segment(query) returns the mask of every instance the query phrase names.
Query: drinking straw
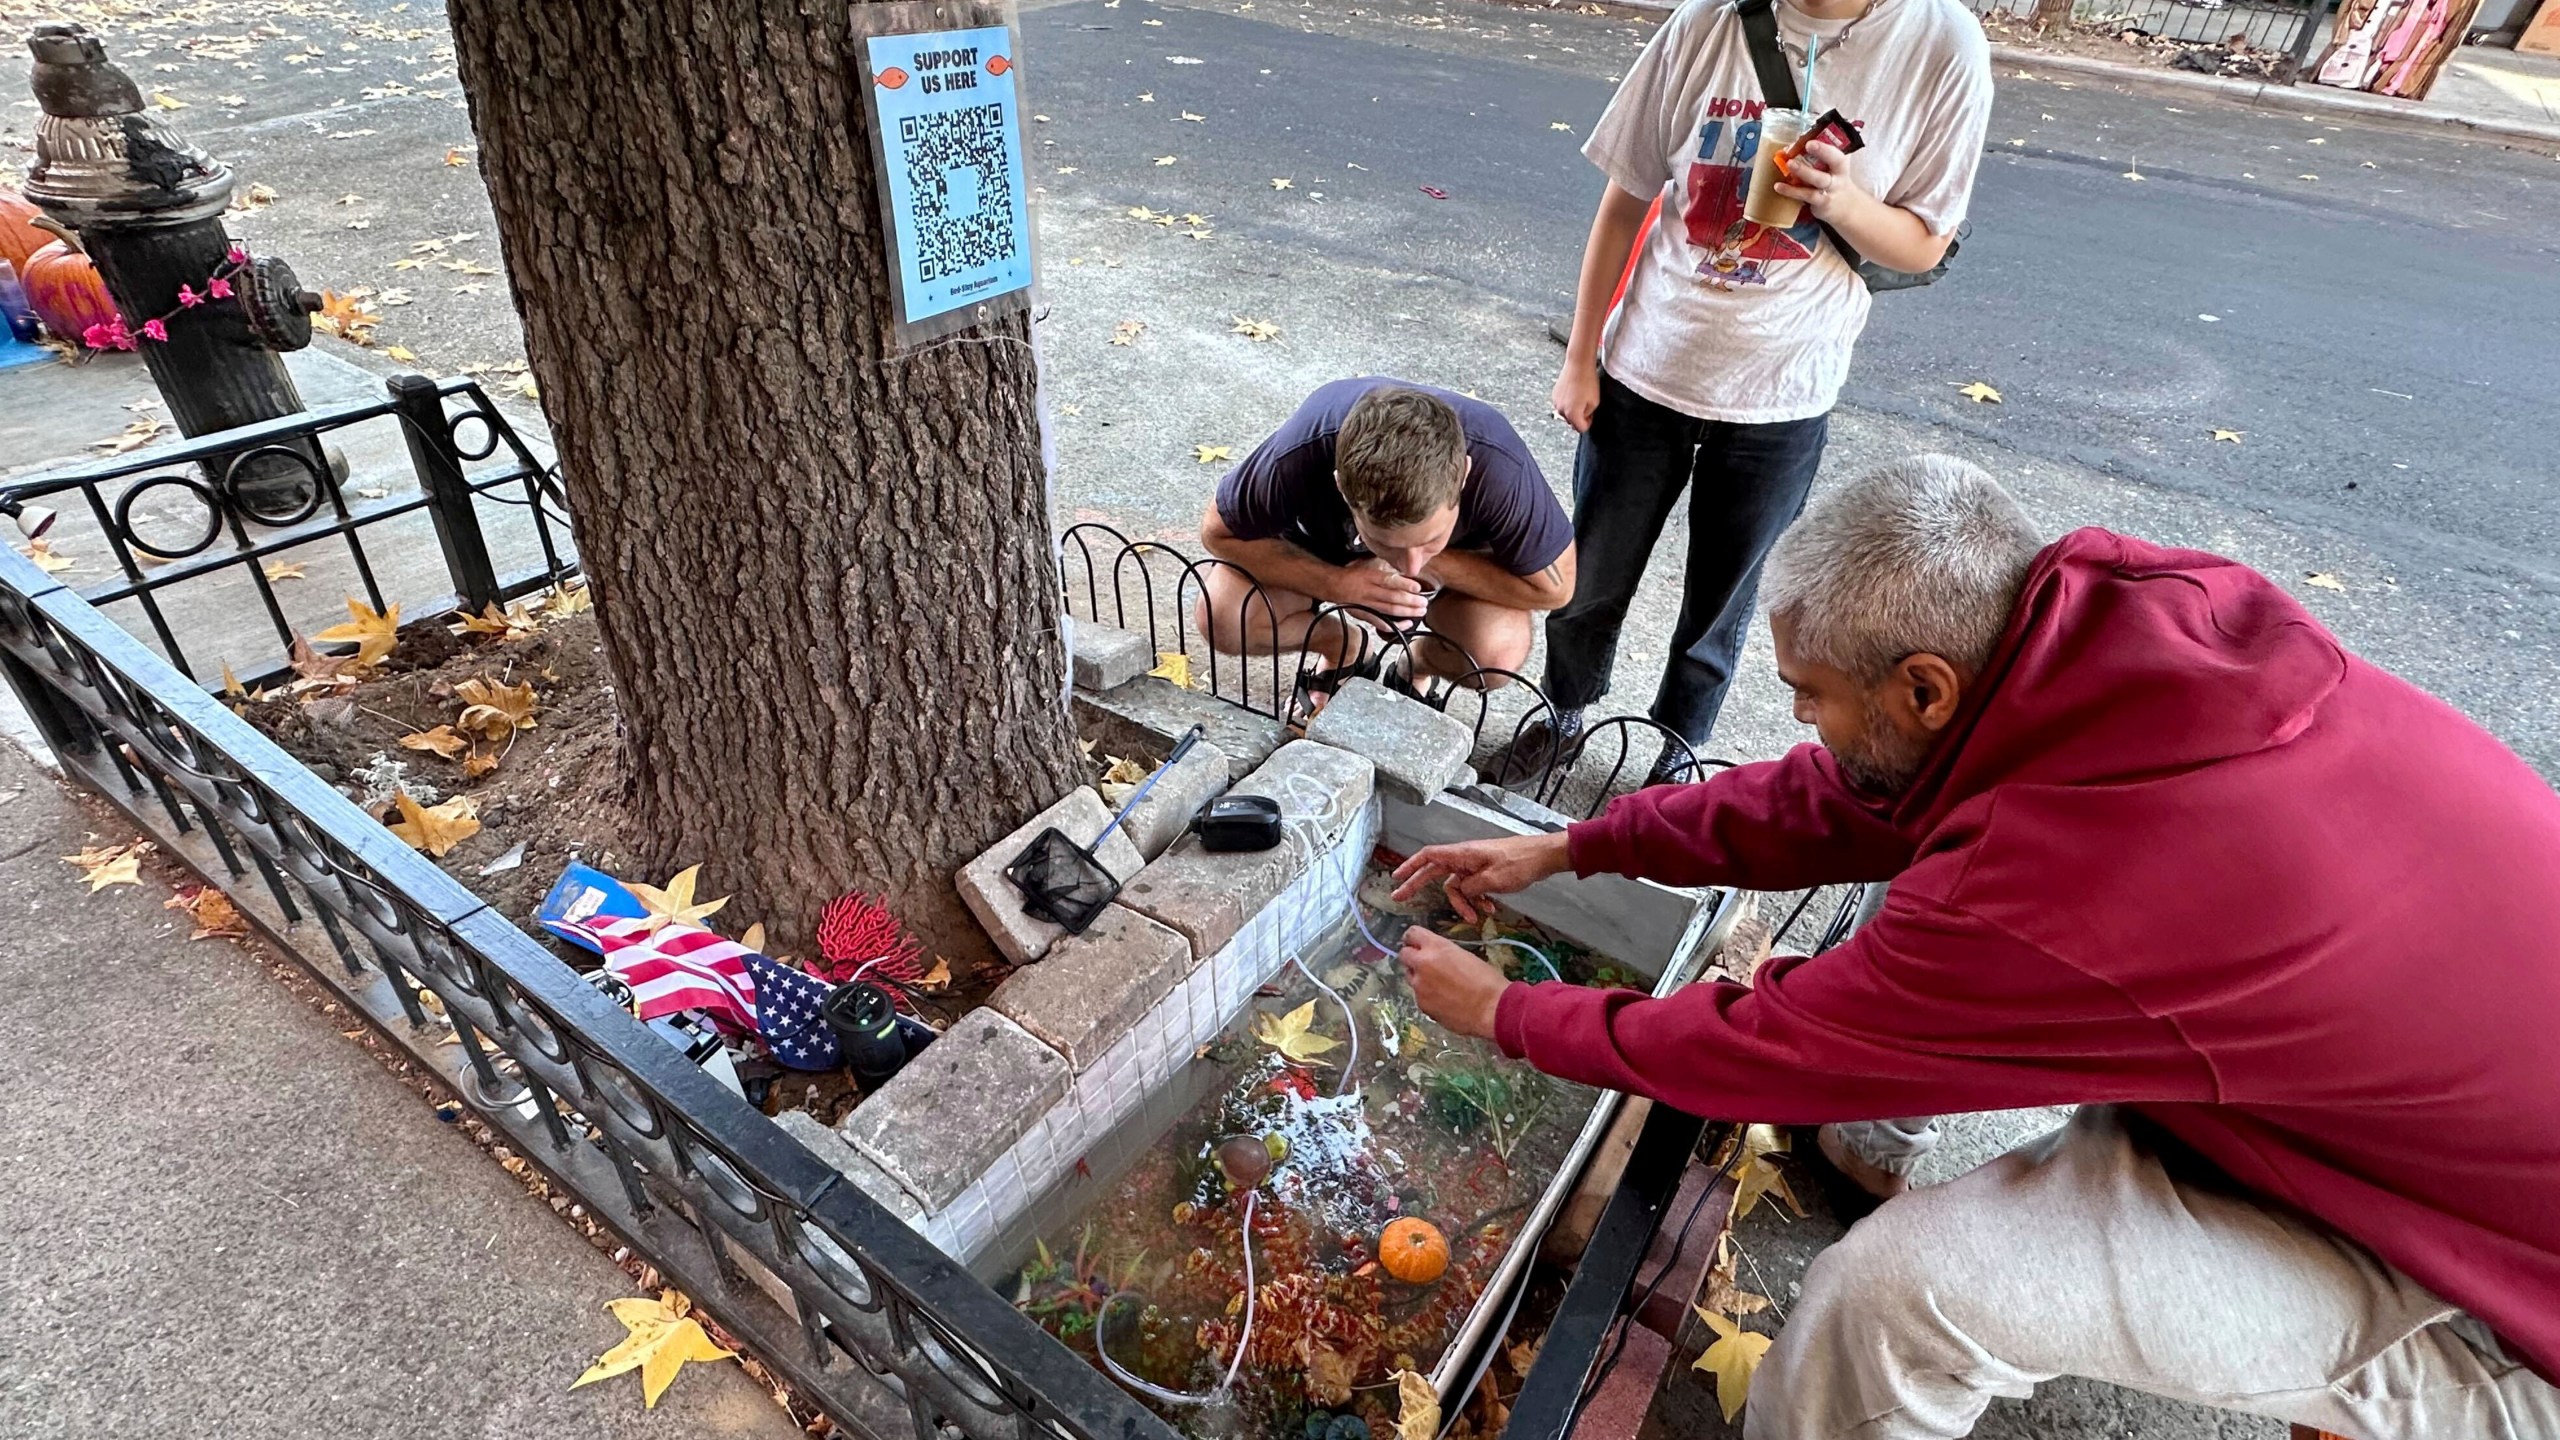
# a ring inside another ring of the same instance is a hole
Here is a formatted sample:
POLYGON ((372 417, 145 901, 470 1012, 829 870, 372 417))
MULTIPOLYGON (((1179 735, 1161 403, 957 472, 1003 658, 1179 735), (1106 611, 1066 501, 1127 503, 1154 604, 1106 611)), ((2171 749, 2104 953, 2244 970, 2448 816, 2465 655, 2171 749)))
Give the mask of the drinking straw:
POLYGON ((1813 104, 1815 77, 1815 59, 1819 49, 1819 34, 1808 36, 1807 55, 1803 92, 1800 102, 1802 112, 1809 116, 1815 113, 1813 104))

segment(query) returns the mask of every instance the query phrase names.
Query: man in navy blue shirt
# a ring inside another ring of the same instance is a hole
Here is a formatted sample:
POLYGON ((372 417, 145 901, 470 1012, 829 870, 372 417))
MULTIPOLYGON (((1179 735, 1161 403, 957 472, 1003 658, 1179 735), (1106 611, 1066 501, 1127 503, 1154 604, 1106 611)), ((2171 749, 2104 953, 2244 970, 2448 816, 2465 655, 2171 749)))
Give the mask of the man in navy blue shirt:
POLYGON ((1413 644, 1386 682, 1427 698, 1439 678, 1490 689, 1526 663, 1534 636, 1531 616, 1565 604, 1574 590, 1572 525, 1514 428, 1493 406, 1447 391, 1381 377, 1360 377, 1322 385, 1223 481, 1201 524, 1203 546, 1226 565, 1209 567, 1197 619, 1216 650, 1231 654, 1309 653, 1353 673, 1372 673, 1383 651, 1370 634, 1426 624, 1432 635, 1413 644), (1315 614, 1319 606, 1343 606, 1345 613, 1315 614))

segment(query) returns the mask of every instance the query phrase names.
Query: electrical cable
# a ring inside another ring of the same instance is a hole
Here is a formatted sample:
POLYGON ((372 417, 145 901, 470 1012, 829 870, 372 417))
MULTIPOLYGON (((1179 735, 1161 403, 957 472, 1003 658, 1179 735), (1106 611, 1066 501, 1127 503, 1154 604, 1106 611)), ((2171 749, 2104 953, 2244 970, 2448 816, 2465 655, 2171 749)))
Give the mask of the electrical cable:
POLYGON ((1107 1317, 1113 1305, 1125 1298, 1143 1301, 1142 1293, 1130 1288, 1112 1293, 1095 1313, 1094 1330, 1095 1351, 1105 1369, 1117 1380, 1140 1393, 1168 1404, 1191 1406, 1208 1404, 1233 1387, 1248 1349, 1256 1316, 1257 1298, 1250 1232, 1259 1191, 1246 1191, 1239 1236, 1243 1256, 1244 1282, 1243 1321, 1235 1353, 1218 1387, 1206 1392, 1177 1391, 1148 1381, 1128 1370, 1111 1354, 1107 1341, 1107 1317))
POLYGON ((1335 1093, 1337 1098, 1349 1092, 1356 1082, 1356 1070, 1359 1053, 1359 1028, 1357 1019, 1347 1001, 1336 991, 1315 975, 1299 954, 1293 953, 1289 960, 1305 978, 1335 1003, 1343 1015, 1349 1040, 1349 1051, 1343 1067, 1341 1082, 1335 1093))
POLYGON ((1561 983, 1564 978, 1556 965, 1544 952, 1524 942, 1506 937, 1498 937, 1480 941, 1457 940, 1453 942, 1465 948, 1485 949, 1497 946, 1505 946, 1523 951, 1538 960, 1548 971, 1552 979, 1561 983))
POLYGON ((1772 937, 1771 942, 1772 949, 1783 942, 1784 938, 1818 893, 1819 887, 1807 890, 1772 937))
POLYGON ((1670 1273, 1676 1268, 1690 1229, 1705 1203, 1727 1177, 1737 1172, 1746 1151, 1742 1143, 1742 1126, 1732 1128, 1733 1152, 1693 1201, 1675 1237, 1673 1249, 1635 1304, 1622 1312, 1614 1322, 1614 1335, 1607 1355, 1596 1364, 1577 1397, 1574 1409, 1575 1419, 1613 1371, 1624 1350, 1634 1318, 1652 1302, 1670 1273))

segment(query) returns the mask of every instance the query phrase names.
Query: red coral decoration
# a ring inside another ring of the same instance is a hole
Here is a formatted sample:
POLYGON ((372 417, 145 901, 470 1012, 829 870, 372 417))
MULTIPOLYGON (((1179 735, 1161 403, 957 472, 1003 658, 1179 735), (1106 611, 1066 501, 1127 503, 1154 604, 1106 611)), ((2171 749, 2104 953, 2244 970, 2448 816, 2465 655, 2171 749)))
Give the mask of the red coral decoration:
POLYGON ((923 977, 922 946, 887 908, 881 897, 855 892, 840 897, 826 907, 818 927, 817 942, 824 967, 813 967, 828 981, 840 983, 850 979, 860 970, 865 976, 909 986, 923 977))

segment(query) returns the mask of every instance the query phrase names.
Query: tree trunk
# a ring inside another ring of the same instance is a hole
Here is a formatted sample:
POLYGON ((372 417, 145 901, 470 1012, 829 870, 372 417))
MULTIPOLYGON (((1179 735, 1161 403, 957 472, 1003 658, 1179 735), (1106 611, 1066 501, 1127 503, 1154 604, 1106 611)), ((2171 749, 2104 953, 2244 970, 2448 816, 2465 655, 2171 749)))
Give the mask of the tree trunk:
POLYGON ((2072 18, 2075 7, 2074 0, 2037 0, 2031 22, 2040 30, 2048 30, 2066 25, 2072 18))
POLYGON ((634 848, 664 873, 703 860, 705 894, 735 893, 731 913, 803 946, 825 901, 851 888, 877 889, 930 945, 958 959, 988 952, 951 886, 951 871, 1078 782, 1032 349, 1020 314, 901 359, 885 348, 891 296, 869 127, 845 0, 452 0, 458 58, 534 374, 552 423, 624 727, 634 848))

